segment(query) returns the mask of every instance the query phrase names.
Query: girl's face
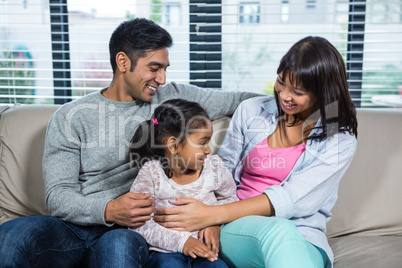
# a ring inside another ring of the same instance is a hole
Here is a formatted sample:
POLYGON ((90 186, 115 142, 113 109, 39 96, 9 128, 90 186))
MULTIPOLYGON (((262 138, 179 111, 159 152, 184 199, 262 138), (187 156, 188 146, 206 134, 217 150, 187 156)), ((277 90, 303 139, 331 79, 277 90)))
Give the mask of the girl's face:
POLYGON ((313 96, 312 92, 305 89, 300 84, 297 88, 295 84, 290 83, 289 77, 283 77, 281 72, 276 79, 275 87, 275 91, 277 92, 280 104, 283 111, 288 115, 294 115, 299 114, 302 120, 305 120, 312 114, 315 101, 315 97, 313 96))
POLYGON ((209 146, 209 142, 212 136, 212 125, 210 121, 207 121, 207 126, 197 129, 192 129, 192 133, 188 135, 188 136, 183 143, 177 145, 177 149, 175 153, 171 155, 171 159, 170 163, 172 167, 178 171, 184 172, 189 171, 201 170, 207 155, 211 153, 211 150, 209 146))

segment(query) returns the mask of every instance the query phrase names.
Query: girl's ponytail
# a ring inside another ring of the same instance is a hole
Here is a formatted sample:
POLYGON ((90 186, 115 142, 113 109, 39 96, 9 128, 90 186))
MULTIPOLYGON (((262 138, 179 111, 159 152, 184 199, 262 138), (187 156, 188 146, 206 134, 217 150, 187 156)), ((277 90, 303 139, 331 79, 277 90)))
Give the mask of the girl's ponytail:
POLYGON ((164 153, 164 149, 162 145, 157 143, 159 142, 153 137, 157 137, 158 133, 158 127, 155 123, 155 119, 151 119, 143 122, 139 125, 131 141, 130 146, 129 152, 130 160, 132 167, 140 168, 145 162, 152 160, 159 160, 164 162, 163 159, 165 158, 164 153))

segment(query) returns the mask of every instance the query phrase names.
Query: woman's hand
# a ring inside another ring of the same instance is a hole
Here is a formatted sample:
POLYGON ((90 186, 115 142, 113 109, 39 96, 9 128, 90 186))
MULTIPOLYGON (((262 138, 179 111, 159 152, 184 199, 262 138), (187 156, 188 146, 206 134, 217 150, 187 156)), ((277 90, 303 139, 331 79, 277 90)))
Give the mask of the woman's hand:
POLYGON ((182 231, 196 231, 210 226, 227 223, 233 221, 242 217, 251 215, 272 216, 276 214, 272 204, 266 194, 262 194, 257 196, 227 204, 212 206, 208 206, 197 200, 192 198, 177 198, 175 202, 170 202, 177 207, 157 209, 153 220, 166 228, 182 231))
POLYGON ((200 231, 198 235, 199 240, 203 241, 206 246, 216 254, 220 253, 219 252, 220 234, 220 230, 221 226, 219 225, 215 225, 217 226, 211 226, 201 230, 200 231))
POLYGON ((213 215, 211 212, 213 206, 208 206, 197 200, 193 198, 177 198, 172 204, 176 205, 176 207, 166 208, 157 209, 154 217, 154 221, 167 228, 168 228, 180 231, 194 231, 202 229, 208 226, 217 224, 213 220, 213 215))
POLYGON ((212 262, 217 260, 217 254, 212 251, 202 242, 198 240, 193 237, 189 237, 183 247, 183 253, 187 256, 191 256, 192 258, 201 257, 206 258, 210 261, 212 262))

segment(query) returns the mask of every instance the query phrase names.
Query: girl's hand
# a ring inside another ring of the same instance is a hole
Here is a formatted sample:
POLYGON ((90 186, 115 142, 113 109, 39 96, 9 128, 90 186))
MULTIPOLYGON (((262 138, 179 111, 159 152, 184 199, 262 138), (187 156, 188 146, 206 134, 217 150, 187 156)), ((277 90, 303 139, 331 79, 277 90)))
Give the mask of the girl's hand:
POLYGON ((198 240, 193 237, 189 237, 183 247, 183 252, 186 256, 190 256, 193 258, 201 257, 206 258, 210 261, 212 262, 217 260, 217 254, 210 250, 205 244, 198 240))
POLYGON ((206 246, 216 254, 220 253, 219 252, 219 248, 220 238, 219 240, 220 234, 220 226, 216 225, 218 226, 211 226, 201 230, 200 231, 198 235, 199 240, 204 242, 206 246))
POLYGON ((165 208, 157 209, 154 217, 154 221, 167 228, 176 230, 181 231, 194 231, 199 230, 211 225, 215 225, 212 218, 211 210, 214 206, 208 206, 197 200, 193 198, 177 198, 175 202, 170 202, 177 207, 165 208))

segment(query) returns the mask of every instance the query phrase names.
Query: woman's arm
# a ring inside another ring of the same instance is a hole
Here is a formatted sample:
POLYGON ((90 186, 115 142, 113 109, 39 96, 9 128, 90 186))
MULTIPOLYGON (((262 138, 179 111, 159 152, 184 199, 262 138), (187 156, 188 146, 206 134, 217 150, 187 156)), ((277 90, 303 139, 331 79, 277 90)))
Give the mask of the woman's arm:
POLYGON ((177 198, 177 200, 171 203, 178 206, 171 208, 157 209, 154 218, 154 220, 166 228, 170 228, 181 231, 192 231, 201 229, 208 226, 222 224, 230 222, 245 216, 254 215, 271 216, 275 214, 273 206, 266 195, 264 194, 258 196, 228 204, 213 206, 206 205, 201 202, 191 198, 177 198))
POLYGON ((347 133, 340 133, 328 139, 324 142, 318 143, 314 146, 310 146, 306 148, 303 164, 292 173, 289 178, 280 185, 274 185, 267 188, 264 192, 269 198, 276 210, 276 217, 288 219, 293 218, 306 218, 318 212, 328 218, 332 217, 330 212, 336 201, 340 181, 350 164, 354 156, 356 148, 356 138, 347 133))
MULTIPOLYGON (((176 221, 177 230, 196 230, 204 228, 208 226, 227 223, 242 217, 252 215, 259 215, 270 216, 275 214, 273 207, 266 194, 232 203, 213 206, 207 206, 196 200, 188 198, 178 198, 175 204, 180 206, 173 208, 157 210, 154 220, 160 224, 168 228, 173 228, 176 221)), ((260 104, 268 99, 266 98, 258 98, 249 100, 240 104, 233 116, 221 147, 218 153, 228 170, 235 176, 235 170, 237 165, 241 159, 241 153, 244 148, 244 143, 249 141, 245 139, 245 132, 253 120, 261 120, 260 129, 253 130, 253 134, 263 130, 267 123, 263 116, 259 115, 260 104)), ((236 183, 241 183, 237 179, 236 183)))

